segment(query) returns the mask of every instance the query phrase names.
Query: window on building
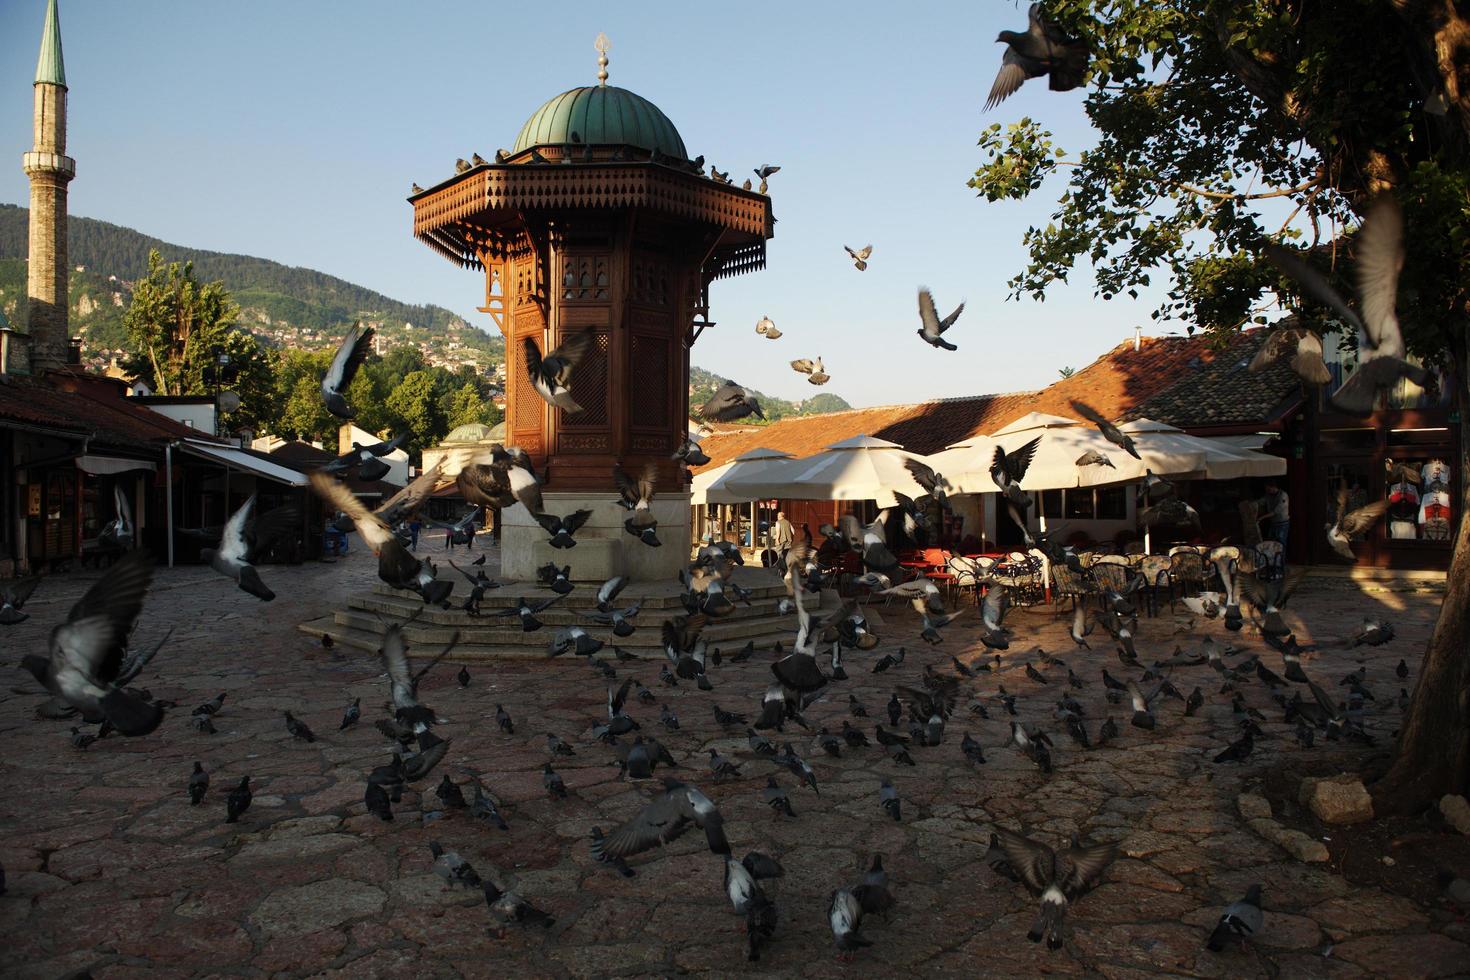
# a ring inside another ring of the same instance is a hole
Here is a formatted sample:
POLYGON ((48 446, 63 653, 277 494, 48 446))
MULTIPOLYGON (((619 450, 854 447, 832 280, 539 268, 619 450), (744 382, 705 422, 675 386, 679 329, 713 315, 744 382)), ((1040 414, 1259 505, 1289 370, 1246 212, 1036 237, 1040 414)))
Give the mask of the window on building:
POLYGON ((1119 486, 1099 488, 1095 490, 1095 515, 1098 519, 1113 520, 1122 520, 1126 518, 1127 506, 1127 488, 1119 486))
POLYGON ((1063 491, 1059 489, 1041 491, 1041 514, 1048 518, 1061 518, 1063 514, 1063 491))
POLYGON ((1065 517, 1072 519, 1092 519, 1095 515, 1093 492, 1091 489, 1073 489, 1067 491, 1065 497, 1065 517))

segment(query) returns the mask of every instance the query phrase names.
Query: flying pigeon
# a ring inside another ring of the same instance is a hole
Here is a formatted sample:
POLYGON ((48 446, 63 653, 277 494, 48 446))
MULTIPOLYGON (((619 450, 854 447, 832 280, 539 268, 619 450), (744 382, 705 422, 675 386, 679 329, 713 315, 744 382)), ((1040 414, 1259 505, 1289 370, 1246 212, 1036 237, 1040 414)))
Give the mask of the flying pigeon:
POLYGON ((1033 503, 1032 497, 1019 486, 1028 469, 1040 444, 1041 437, 1038 436, 1008 453, 1000 446, 996 446, 989 472, 993 481, 1010 503, 1014 504, 1023 514, 1033 503))
POLYGON ((861 272, 867 268, 867 259, 871 256, 873 249, 873 245, 869 244, 859 250, 855 250, 849 246, 844 245, 844 249, 851 258, 856 269, 861 272))
POLYGON ((1108 441, 1118 446, 1135 458, 1141 460, 1133 439, 1089 404, 1076 400, 1071 400, 1070 404, 1073 410, 1084 419, 1094 424, 1108 441))
MULTIPOLYGON (((1257 373, 1282 360, 1287 360, 1292 371, 1303 381, 1318 386, 1330 383, 1331 375, 1324 361, 1322 339, 1317 332, 1295 322, 1284 322, 1269 332, 1247 367, 1250 372, 1257 373)), ((1282 270, 1291 274, 1291 269, 1300 265, 1294 254, 1276 245, 1266 246, 1266 253, 1282 270)))
POLYGON ((752 396, 740 385, 727 379, 715 393, 698 411, 700 417, 709 421, 731 422, 753 414, 760 419, 765 419, 758 400, 752 396))
POLYGON ((321 392, 328 411, 336 417, 346 420, 355 418, 356 413, 347 403, 344 396, 358 369, 371 351, 375 334, 372 327, 365 328, 359 323, 355 323, 342 342, 321 382, 321 392))
POLYGON ((30 578, 0 582, 0 625, 10 626, 25 621, 30 615, 20 611, 39 583, 41 577, 35 576, 30 578))
POLYGON ((534 340, 529 337, 524 338, 525 367, 533 388, 547 403, 568 413, 576 413, 583 410, 572 398, 569 385, 573 372, 594 345, 594 333, 590 330, 584 330, 565 337, 560 346, 543 358, 534 340))
POLYGON ((662 544, 656 536, 657 521, 650 508, 654 493, 656 469, 649 463, 636 483, 619 466, 615 466, 613 472, 614 481, 620 495, 619 505, 631 513, 624 523, 625 531, 649 546, 658 547, 662 544))
POLYGON ((1269 259, 1362 338, 1356 371, 1329 399, 1333 407, 1345 413, 1361 416, 1371 414, 1379 392, 1390 388, 1405 376, 1420 386, 1431 380, 1427 369, 1409 362, 1396 311, 1399 279, 1404 260, 1403 219, 1399 205, 1392 196, 1384 194, 1369 205, 1355 243, 1359 311, 1354 311, 1321 274, 1309 266, 1293 251, 1271 243, 1263 247, 1269 259))
POLYGON ((1092 465, 1103 466, 1110 468, 1116 468, 1110 458, 1101 452, 1094 450, 1088 450, 1077 458, 1075 465, 1081 467, 1092 465))
POLYGON ((320 468, 322 472, 335 474, 344 473, 356 467, 360 478, 364 480, 377 480, 388 474, 390 466, 381 459, 395 451, 407 440, 409 433, 405 431, 388 440, 381 441, 365 446, 353 441, 352 449, 328 462, 320 468))
POLYGON ((1337 495, 1337 521, 1328 526, 1326 532, 1328 543, 1337 554, 1350 561, 1356 561, 1351 546, 1352 538, 1366 533, 1386 512, 1389 503, 1387 499, 1378 500, 1348 512, 1348 487, 1344 484, 1339 489, 1337 495))
POLYGON ((323 473, 313 472, 309 476, 313 489, 331 505, 348 516, 368 547, 378 558, 378 578, 392 587, 418 592, 425 604, 438 604, 446 600, 453 588, 453 581, 437 579, 435 567, 430 559, 416 559, 379 517, 371 513, 343 484, 323 473))
POLYGON ((595 832, 592 843, 592 856, 599 861, 624 859, 677 839, 692 825, 704 830, 710 852, 726 856, 731 852, 723 830, 723 819, 713 803, 698 789, 671 778, 664 778, 665 790, 632 818, 605 836, 595 832))
POLYGON ((845 889, 838 889, 831 894, 827 913, 829 925, 839 952, 839 958, 849 959, 857 949, 873 944, 859 935, 862 916, 862 909, 860 901, 852 891, 845 889))
POLYGON ((575 548, 576 542, 572 535, 580 529, 593 514, 592 510, 580 509, 565 517, 559 517, 549 514, 539 513, 533 515, 535 519, 549 534, 551 547, 561 549, 575 548))
POLYGON ((1075 841, 1059 853, 1046 845, 1004 828, 995 827, 990 844, 1002 852, 1009 867, 1034 896, 1041 900, 1037 917, 1026 936, 1034 943, 1046 937, 1048 948, 1055 950, 1062 946, 1062 927, 1068 904, 1092 889, 1117 855, 1117 846, 1112 843, 1083 847, 1075 841))
POLYGON ((292 505, 280 507, 258 517, 253 517, 257 497, 253 493, 222 528, 218 549, 202 551, 212 568, 235 581, 240 589, 265 601, 274 600, 275 594, 262 580, 253 563, 263 557, 274 543, 291 528, 299 523, 299 511, 292 505))
POLYGON ((1001 66, 983 108, 989 110, 1017 91, 1027 79, 1047 76, 1051 91, 1069 91, 1081 86, 1088 65, 1088 52, 1086 44, 1065 35, 1043 15, 1040 3, 1033 3, 1029 9, 1029 22, 1026 32, 1001 31, 995 42, 1007 45, 1001 66))
POLYGON ((830 380, 830 376, 826 373, 822 359, 818 357, 814 359, 798 359, 790 362, 793 369, 799 373, 808 375, 809 383, 820 386, 830 380))
POLYGON ((1207 942, 1208 949, 1219 953, 1232 938, 1239 938, 1243 944, 1260 931, 1263 923, 1263 912, 1261 906, 1261 884, 1252 884, 1243 898, 1226 907, 1207 942))
POLYGON ((125 736, 145 735, 155 730, 165 714, 161 708, 124 687, 132 678, 124 658, 124 644, 138 616, 152 577, 152 561, 146 554, 134 550, 121 559, 73 605, 65 622, 51 629, 48 655, 25 654, 20 663, 53 696, 78 710, 88 723, 106 721, 125 736))
POLYGON ((964 309, 963 302, 948 316, 942 320, 939 319, 932 294, 928 289, 921 287, 918 292, 918 301, 921 326, 917 332, 924 341, 934 347, 952 351, 957 350, 956 346, 944 340, 942 335, 952 326, 964 309))

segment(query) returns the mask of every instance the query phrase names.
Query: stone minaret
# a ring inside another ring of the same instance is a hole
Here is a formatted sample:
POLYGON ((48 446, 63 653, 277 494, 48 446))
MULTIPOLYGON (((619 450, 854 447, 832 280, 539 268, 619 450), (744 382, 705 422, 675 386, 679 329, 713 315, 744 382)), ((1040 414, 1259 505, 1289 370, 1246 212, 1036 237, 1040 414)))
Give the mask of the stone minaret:
POLYGON ((30 368, 36 374, 63 366, 68 360, 69 335, 67 231, 67 187, 75 172, 75 161, 66 155, 66 90, 57 1, 49 0, 34 85, 34 148, 23 156, 23 168, 30 181, 28 296, 27 330, 30 340, 30 368))

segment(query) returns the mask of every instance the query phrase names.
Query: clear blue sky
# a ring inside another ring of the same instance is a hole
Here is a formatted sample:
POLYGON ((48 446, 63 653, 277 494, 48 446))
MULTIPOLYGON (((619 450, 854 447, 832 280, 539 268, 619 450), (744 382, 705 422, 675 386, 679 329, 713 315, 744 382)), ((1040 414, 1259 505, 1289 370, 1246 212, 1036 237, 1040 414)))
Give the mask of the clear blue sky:
MULTIPOLYGON (((784 398, 817 393, 786 362, 821 354, 833 379, 826 388, 859 405, 1040 387, 1064 365, 1082 366, 1148 321, 1149 302, 1095 300, 1085 269, 1043 304, 1007 300, 1006 280, 1023 265, 1022 233, 1048 220, 1061 184, 1026 203, 986 204, 965 185, 979 161, 976 137, 984 126, 1033 114, 1075 147, 1089 139, 1080 93, 1053 94, 1036 81, 988 115, 980 111, 1002 54, 996 31, 1025 25, 1025 6, 1002 0, 910 3, 818 2, 736 6, 695 3, 557 3, 222 0, 60 0, 70 100, 69 153, 78 161, 70 212, 122 224, 181 245, 256 255, 328 272, 406 301, 440 303, 493 330, 479 313, 483 282, 412 239, 407 195, 412 181, 427 186, 450 175, 455 158, 511 145, 523 121, 545 100, 570 87, 595 82, 597 31, 612 38, 610 81, 652 99, 674 121, 689 148, 741 180, 764 161, 783 166, 770 183, 778 226, 765 270, 714 284, 714 320, 691 354, 694 363, 784 398), (943 314, 963 299, 967 310, 950 335, 960 351, 935 351, 917 339, 916 286, 931 286, 943 314), (857 274, 841 247, 875 245, 870 270, 857 274), (786 336, 770 343, 752 331, 761 314, 769 314, 786 336)), ((45 0, 3 0, 0 11, 0 201, 28 202, 19 156, 31 145, 31 91, 45 0)))

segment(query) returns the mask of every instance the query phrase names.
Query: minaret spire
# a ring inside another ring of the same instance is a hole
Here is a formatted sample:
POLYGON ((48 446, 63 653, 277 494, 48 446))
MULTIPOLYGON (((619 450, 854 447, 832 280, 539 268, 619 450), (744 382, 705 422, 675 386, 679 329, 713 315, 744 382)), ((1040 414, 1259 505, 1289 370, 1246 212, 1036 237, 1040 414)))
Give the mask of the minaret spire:
POLYGON ((23 155, 23 168, 30 181, 27 333, 29 337, 30 370, 38 373, 63 366, 68 361, 69 321, 67 234, 67 187, 75 172, 75 161, 66 154, 66 111, 67 97, 57 0, 48 0, 35 81, 33 87, 33 148, 23 155))
POLYGON ((48 0, 48 4, 36 74, 35 83, 46 83, 66 86, 57 0, 48 0))
POLYGON ((605 86, 609 77, 607 69, 609 62, 607 53, 611 46, 610 41, 604 31, 599 33, 594 43, 595 49, 599 52, 598 63, 599 67, 598 76, 599 86, 605 86))

